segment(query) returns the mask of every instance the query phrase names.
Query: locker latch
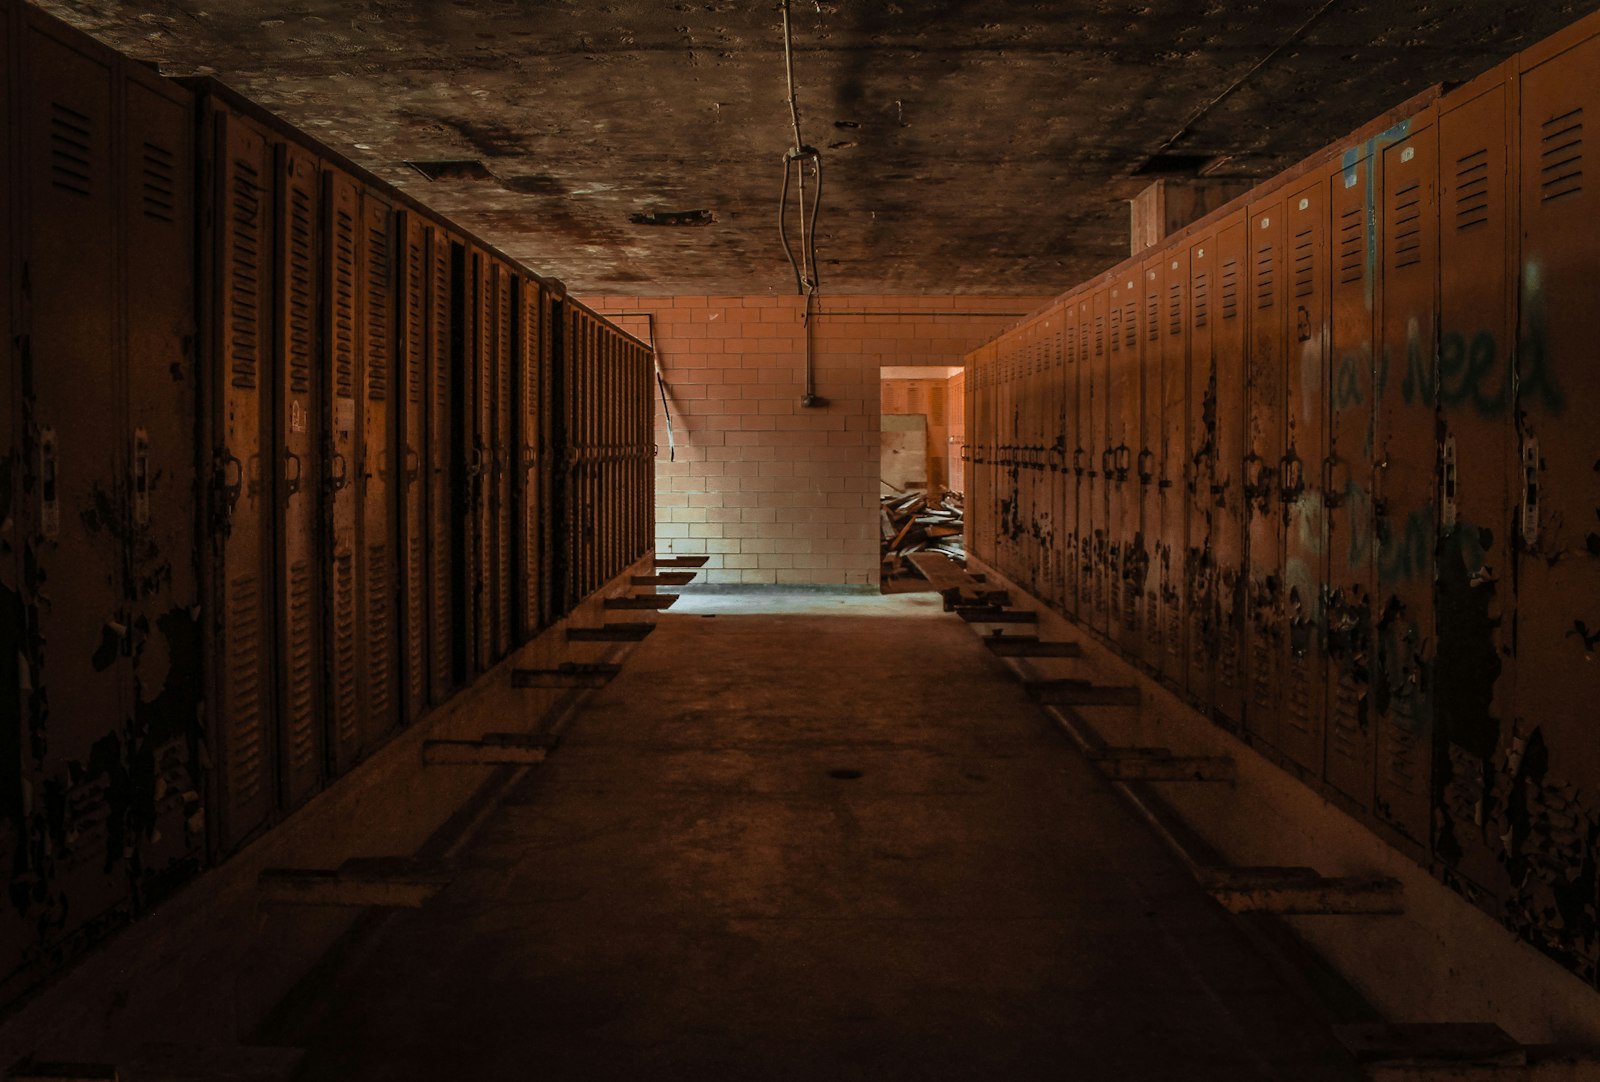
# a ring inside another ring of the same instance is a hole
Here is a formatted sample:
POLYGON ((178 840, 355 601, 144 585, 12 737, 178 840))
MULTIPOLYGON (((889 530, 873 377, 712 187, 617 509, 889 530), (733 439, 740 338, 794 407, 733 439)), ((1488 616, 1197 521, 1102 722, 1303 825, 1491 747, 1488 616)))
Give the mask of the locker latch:
POLYGON ((1521 512, 1521 526, 1524 543, 1531 549, 1537 546, 1539 531, 1539 488, 1538 475, 1540 464, 1537 437, 1529 436, 1524 438, 1521 452, 1524 483, 1521 512))
POLYGON ((293 495, 299 492, 301 483, 302 471, 302 461, 300 456, 291 450, 285 448, 284 477, 286 494, 293 495))
POLYGON ((1124 443, 1119 445, 1115 450, 1116 479, 1119 483, 1127 480, 1133 465, 1133 456, 1130 448, 1124 443))
POLYGON ((149 438, 145 428, 139 426, 134 432, 132 471, 133 516, 135 525, 141 528, 149 525, 149 438))
POLYGON ((1441 516, 1443 529, 1447 531, 1454 530, 1457 524, 1457 455, 1456 442, 1453 435, 1447 435, 1441 445, 1441 516))
POLYGON ((1303 464, 1297 453, 1291 450, 1280 459, 1280 498, 1283 503, 1293 503, 1304 491, 1303 464))
POLYGON ((1141 486, 1149 486, 1154 480, 1153 466, 1155 457, 1151 449, 1145 448, 1140 451, 1138 458, 1138 475, 1141 486))
POLYGON ((1334 470, 1339 457, 1335 454, 1331 454, 1323 459, 1323 500, 1324 506, 1331 509, 1341 507, 1344 495, 1341 489, 1335 487, 1334 470))
POLYGON ((41 490, 40 532, 44 540, 54 542, 58 538, 60 525, 57 439, 55 429, 51 426, 41 427, 39 441, 39 470, 41 490))
POLYGON ((336 453, 330 457, 328 467, 329 486, 335 491, 343 489, 348 481, 348 464, 344 455, 336 453))
POLYGON ((1081 447, 1077 447, 1073 453, 1073 467, 1074 473, 1078 476, 1083 476, 1085 472, 1084 462, 1086 455, 1086 451, 1081 447))

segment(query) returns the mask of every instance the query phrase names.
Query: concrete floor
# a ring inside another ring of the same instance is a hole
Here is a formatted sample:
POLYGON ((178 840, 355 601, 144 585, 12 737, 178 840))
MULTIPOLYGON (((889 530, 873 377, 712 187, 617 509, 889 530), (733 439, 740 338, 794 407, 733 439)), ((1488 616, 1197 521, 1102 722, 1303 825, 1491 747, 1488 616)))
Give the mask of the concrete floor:
POLYGON ((962 624, 929 596, 772 591, 689 595, 628 658, 621 676, 587 703, 554 758, 519 781, 463 849, 455 882, 426 907, 366 921, 330 964, 287 1003, 263 1041, 307 1048, 306 1079, 957 1079, 1214 1080, 1347 1078, 1354 1075, 1310 1006, 1295 997, 962 624))

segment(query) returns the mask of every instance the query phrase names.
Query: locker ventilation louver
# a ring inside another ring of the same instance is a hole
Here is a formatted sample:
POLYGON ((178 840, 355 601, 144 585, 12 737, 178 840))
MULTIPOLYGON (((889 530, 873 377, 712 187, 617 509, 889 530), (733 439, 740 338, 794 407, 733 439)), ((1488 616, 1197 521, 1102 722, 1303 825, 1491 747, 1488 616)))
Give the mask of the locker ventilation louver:
POLYGON ((1353 205, 1340 214, 1338 244, 1339 248, 1338 261, 1339 280, 1343 285, 1360 281, 1363 276, 1366 256, 1362 209, 1360 205, 1353 205))
POLYGON ((393 588, 387 558, 389 549, 386 542, 368 546, 366 633, 369 645, 367 653, 369 708, 372 717, 381 723, 388 718, 390 686, 390 652, 388 647, 391 631, 390 607, 393 588))
POLYGON ((1275 286, 1275 253, 1271 245, 1262 245, 1257 250, 1255 265, 1255 282, 1256 286, 1255 305, 1258 310, 1264 310, 1273 307, 1276 299, 1275 286))
POLYGON ((357 740, 357 711, 359 702, 357 688, 357 616, 354 586, 354 559, 351 551, 336 553, 334 559, 333 634, 334 676, 333 703, 340 748, 354 747, 357 740))
POLYGON ((1123 344, 1128 347, 1134 347, 1137 343, 1137 308, 1135 300, 1130 299, 1124 307, 1123 319, 1124 329, 1123 344))
POLYGON ((286 346, 291 393, 307 394, 311 390, 314 304, 312 286, 313 226, 310 194, 300 188, 292 188, 289 194, 289 244, 288 305, 289 341, 286 346))
POLYGON ((86 197, 92 194, 93 155, 91 148, 92 122, 89 116, 60 103, 52 101, 50 113, 50 176, 52 187, 86 197))
POLYGON ((315 768, 316 758, 314 688, 318 670, 315 653, 314 626, 317 614, 313 597, 313 578, 310 565, 305 561, 298 561, 290 567, 289 598, 288 700, 289 743, 288 754, 291 771, 295 777, 304 777, 315 768))
POLYGON ((1182 288, 1180 282, 1174 281, 1169 288, 1169 335, 1175 337, 1181 335, 1183 330, 1182 319, 1182 288))
POLYGON ((1147 336, 1149 341, 1153 342, 1158 341, 1160 336, 1159 315, 1159 293, 1153 291, 1147 295, 1146 315, 1148 327, 1147 336))
POLYGON ((1221 307, 1222 318, 1226 320, 1235 318, 1238 313, 1238 261, 1234 259, 1224 261, 1222 272, 1221 307))
POLYGON ((1545 121, 1542 127, 1540 164, 1540 181, 1541 201, 1547 204, 1582 192, 1583 136, 1582 107, 1545 121))
POLYGON ((146 217, 167 223, 174 223, 176 206, 175 171, 175 155, 164 148, 145 141, 142 154, 142 209, 146 217))
POLYGON ((1313 231, 1309 228, 1296 234, 1293 255, 1293 286, 1295 298, 1300 299, 1311 295, 1314 287, 1314 264, 1313 231))
POLYGON ((258 171, 247 162, 235 161, 234 167, 230 229, 232 244, 232 253, 229 289, 229 342, 231 383, 238 388, 248 389, 257 387, 258 371, 259 321, 261 293, 261 248, 259 235, 262 203, 262 188, 258 171))
POLYGON ((335 372, 335 390, 339 397, 354 398, 355 304, 356 278, 355 224, 350 213, 342 210, 337 213, 335 227, 334 280, 335 297, 333 323, 335 372))
POLYGON ((1196 328, 1203 328, 1207 326, 1209 314, 1209 303, 1208 272, 1197 272, 1194 277, 1192 286, 1193 290, 1193 307, 1194 323, 1196 328))
POLYGON ((389 255, 387 235, 387 215, 369 229, 366 266, 368 284, 366 312, 366 362, 365 371, 368 399, 374 401, 387 400, 389 379, 389 343, 390 311, 388 303, 389 269, 389 255))
POLYGON ((1485 148, 1458 159, 1455 180, 1455 221, 1457 230, 1462 231, 1488 222, 1490 217, 1489 169, 1488 150, 1485 148))
POLYGON ((1391 221, 1393 225, 1392 256, 1395 268, 1405 268, 1420 264, 1422 260, 1421 219, 1421 180, 1415 179, 1395 189, 1391 210, 1391 221))
POLYGON ((262 613, 260 583, 256 576, 240 576, 229 583, 226 619, 231 639, 227 653, 228 677, 232 715, 228 720, 229 743, 227 760, 230 772, 228 783, 230 800, 237 806, 248 806, 261 792, 262 764, 265 752, 262 723, 261 680, 262 661, 260 620, 262 613))

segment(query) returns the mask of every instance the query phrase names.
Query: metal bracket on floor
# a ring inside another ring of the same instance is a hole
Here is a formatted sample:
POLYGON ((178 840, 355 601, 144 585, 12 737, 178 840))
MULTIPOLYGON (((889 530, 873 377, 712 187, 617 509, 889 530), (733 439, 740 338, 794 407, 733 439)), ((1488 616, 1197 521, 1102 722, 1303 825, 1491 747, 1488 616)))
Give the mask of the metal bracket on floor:
POLYGON ((268 868, 260 872, 257 885, 258 901, 269 904, 313 906, 419 908, 449 884, 451 876, 443 866, 406 858, 352 858, 335 869, 268 868))
POLYGON ((965 621, 971 623, 1038 623, 1038 615, 1034 611, 1021 609, 1009 610, 994 606, 958 606, 953 610, 965 621))
POLYGON ((540 764, 559 746, 559 737, 542 734, 510 733, 490 733, 477 740, 426 740, 422 746, 422 758, 425 765, 523 766, 540 764))
POLYGON ((604 598, 603 607, 607 609, 627 609, 631 610, 652 609, 657 610, 669 608, 677 601, 679 595, 673 594, 663 595, 633 595, 604 598))
POLYGON ((705 566, 709 561, 709 556, 701 555, 681 555, 679 556, 657 558, 654 562, 657 568, 697 568, 705 566))
POLYGON ((1074 706, 1139 706, 1141 701, 1140 689, 1136 686, 1110 685, 1097 685, 1086 679, 1064 678, 1023 681, 1027 693, 1043 705, 1074 706))
POLYGON ((596 688, 606 686, 621 670, 621 665, 616 663, 580 663, 566 662, 553 669, 516 668, 511 671, 511 685, 515 688, 596 688))
POLYGON ((1074 658, 1083 656, 1080 643, 1069 641, 1041 641, 1037 635, 1003 635, 997 629, 995 633, 984 636, 983 640, 993 655, 1004 657, 1039 657, 1074 658))
POLYGON ((668 587, 688 585, 697 577, 697 572, 691 571, 681 571, 673 572, 669 571, 650 575, 636 575, 631 577, 631 585, 638 587, 668 587))
POLYGON ((1366 1082, 1590 1082, 1600 1078, 1600 1049, 1579 1046, 1523 1045, 1493 1023, 1377 1023, 1335 1026, 1334 1035, 1361 1067, 1366 1082))
POLYGON ((1396 915, 1404 912, 1402 883, 1390 877, 1325 877, 1313 869, 1300 867, 1204 867, 1196 869, 1196 879, 1202 887, 1230 912, 1267 912, 1283 915, 1396 915))
POLYGON ((569 627, 566 631, 566 636, 569 641, 632 642, 642 640, 654 630, 655 624, 647 622, 623 622, 621 623, 608 623, 598 628, 585 628, 569 627))
POLYGON ((1169 749, 1157 747, 1109 747, 1089 756, 1104 776, 1119 781, 1150 781, 1173 782, 1185 781, 1234 782, 1236 777, 1235 762, 1230 756, 1175 756, 1169 749))

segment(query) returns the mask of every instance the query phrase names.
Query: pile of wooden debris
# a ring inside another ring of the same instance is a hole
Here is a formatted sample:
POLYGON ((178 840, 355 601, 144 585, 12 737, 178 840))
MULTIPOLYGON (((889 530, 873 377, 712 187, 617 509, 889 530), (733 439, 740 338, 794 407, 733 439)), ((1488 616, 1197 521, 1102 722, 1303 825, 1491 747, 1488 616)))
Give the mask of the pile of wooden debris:
POLYGON ((944 491, 935 499, 930 493, 912 492, 882 497, 880 521, 882 561, 881 575, 885 580, 898 576, 921 577, 906 563, 906 557, 919 552, 940 553, 961 564, 965 562, 963 503, 961 494, 944 491))

